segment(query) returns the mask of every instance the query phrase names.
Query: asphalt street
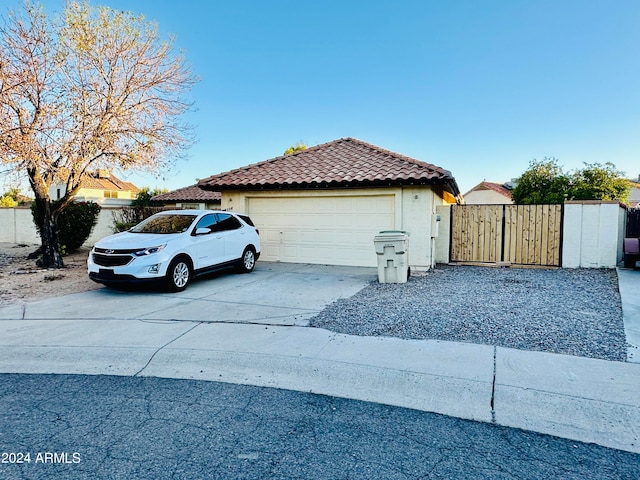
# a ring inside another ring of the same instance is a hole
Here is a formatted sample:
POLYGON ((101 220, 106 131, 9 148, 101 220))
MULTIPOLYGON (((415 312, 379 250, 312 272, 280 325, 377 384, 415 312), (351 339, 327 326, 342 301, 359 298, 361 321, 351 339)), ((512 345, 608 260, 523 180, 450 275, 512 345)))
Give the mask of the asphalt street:
POLYGON ((280 389, 204 381, 128 376, 1 374, 0 379, 0 479, 199 479, 422 479, 431 478, 542 479, 640 479, 640 460, 636 454, 526 431, 398 407, 280 389))

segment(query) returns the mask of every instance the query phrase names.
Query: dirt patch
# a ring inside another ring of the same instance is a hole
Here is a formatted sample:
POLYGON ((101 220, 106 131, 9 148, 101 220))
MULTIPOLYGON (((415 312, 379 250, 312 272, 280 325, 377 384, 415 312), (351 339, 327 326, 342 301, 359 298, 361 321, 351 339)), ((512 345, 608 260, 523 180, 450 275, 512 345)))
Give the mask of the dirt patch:
POLYGON ((101 288, 101 286, 88 278, 86 266, 86 260, 90 249, 83 248, 69 255, 64 257, 65 269, 43 269, 37 266, 35 259, 31 260, 26 257, 37 249, 39 245, 30 245, 6 243, 0 243, 0 306, 33 301, 101 288))

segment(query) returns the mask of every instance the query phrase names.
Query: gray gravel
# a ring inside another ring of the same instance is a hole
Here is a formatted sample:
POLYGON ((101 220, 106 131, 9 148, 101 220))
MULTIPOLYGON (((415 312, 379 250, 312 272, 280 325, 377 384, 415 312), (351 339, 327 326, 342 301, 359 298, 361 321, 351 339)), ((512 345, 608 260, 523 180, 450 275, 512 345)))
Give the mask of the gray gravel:
POLYGON ((593 269, 527 269, 456 266, 439 266, 426 273, 412 276, 406 284, 379 284, 376 280, 351 298, 336 301, 311 320, 311 325, 341 333, 365 336, 390 336, 411 339, 432 339, 486 344, 526 350, 542 351, 618 361, 626 361, 626 348, 621 303, 615 270, 593 269))

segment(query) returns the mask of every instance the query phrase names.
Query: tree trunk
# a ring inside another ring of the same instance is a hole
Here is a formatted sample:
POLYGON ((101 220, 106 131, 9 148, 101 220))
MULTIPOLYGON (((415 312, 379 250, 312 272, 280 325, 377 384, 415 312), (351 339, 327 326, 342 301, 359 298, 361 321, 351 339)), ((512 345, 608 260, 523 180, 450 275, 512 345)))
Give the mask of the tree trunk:
POLYGON ((41 223, 40 230, 42 257, 39 265, 45 268, 64 268, 64 263, 61 255, 59 252, 59 241, 58 230, 54 215, 51 209, 51 204, 49 200, 36 200, 37 208, 41 223))

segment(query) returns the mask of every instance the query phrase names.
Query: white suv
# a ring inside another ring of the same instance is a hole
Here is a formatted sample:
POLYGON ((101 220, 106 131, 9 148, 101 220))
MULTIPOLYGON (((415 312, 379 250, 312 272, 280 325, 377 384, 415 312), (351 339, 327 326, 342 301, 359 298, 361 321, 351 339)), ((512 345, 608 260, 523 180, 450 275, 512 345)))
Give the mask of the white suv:
POLYGON ((197 275, 227 267, 234 266, 247 273, 252 271, 260 254, 260 242, 259 233, 248 216, 231 212, 204 210, 175 210, 157 213, 127 231, 106 237, 97 242, 91 251, 87 261, 89 277, 94 281, 110 286, 129 283, 163 280, 174 291, 183 291, 192 279, 197 275))

